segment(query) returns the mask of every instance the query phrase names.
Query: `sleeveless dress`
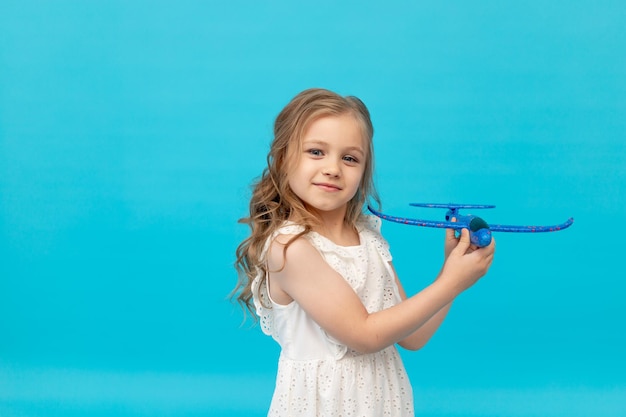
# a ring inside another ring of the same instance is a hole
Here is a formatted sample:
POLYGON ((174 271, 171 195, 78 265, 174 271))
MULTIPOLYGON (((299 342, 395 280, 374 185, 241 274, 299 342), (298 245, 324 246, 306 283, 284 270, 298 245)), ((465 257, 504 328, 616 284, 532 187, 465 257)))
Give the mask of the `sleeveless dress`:
MULTIPOLYGON (((349 416, 353 417, 414 416, 412 389, 403 364, 396 347, 391 346, 375 353, 363 354, 349 348, 330 336, 294 301, 286 305, 277 304, 270 297, 266 281, 259 275, 253 280, 252 288, 256 310, 264 333, 273 337, 281 347, 275 389, 268 416, 349 416)), ((303 236, 319 251, 328 264, 344 278, 358 295, 369 313, 373 313, 393 306, 401 301, 390 262, 392 258, 387 243, 380 233, 380 218, 362 215, 357 224, 360 241, 358 246, 340 246, 313 231, 303 236)), ((304 229, 296 224, 285 224, 265 243, 264 256, 273 238, 280 234, 298 234, 304 229)))

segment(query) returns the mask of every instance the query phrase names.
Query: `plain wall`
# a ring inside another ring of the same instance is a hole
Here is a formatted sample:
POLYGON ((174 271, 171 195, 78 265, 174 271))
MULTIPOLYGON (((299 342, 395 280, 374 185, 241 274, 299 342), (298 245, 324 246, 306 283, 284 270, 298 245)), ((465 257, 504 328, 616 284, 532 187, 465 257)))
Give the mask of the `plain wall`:
MULTIPOLYGON (((563 232, 541 235, 497 234, 498 254, 489 275, 458 299, 444 325, 423 351, 402 353, 414 387, 418 416, 614 416, 626 414, 625 294, 623 227, 626 199, 626 7, 619 1, 438 2, 138 1, 3 1, 0 7, 0 416, 156 415, 263 415, 271 395, 279 347, 249 322, 241 326, 242 312, 225 299, 235 283, 234 250, 248 230, 236 220, 246 215, 249 186, 264 167, 274 117, 293 96, 307 87, 323 87, 360 97, 369 107, 375 127, 376 180, 386 213, 440 220, 444 211, 410 208, 409 202, 496 203, 497 209, 481 213, 488 222, 510 224, 553 224, 575 216, 575 225, 563 232)), ((405 288, 414 294, 434 279, 441 265, 443 232, 385 223, 383 229, 405 288)))

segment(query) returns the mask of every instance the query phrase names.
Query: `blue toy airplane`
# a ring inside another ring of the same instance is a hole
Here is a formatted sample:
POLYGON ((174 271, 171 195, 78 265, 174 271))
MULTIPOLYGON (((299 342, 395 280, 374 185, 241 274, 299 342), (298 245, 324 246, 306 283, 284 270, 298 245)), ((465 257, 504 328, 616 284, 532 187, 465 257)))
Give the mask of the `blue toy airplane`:
POLYGON ((403 224, 435 228, 449 228, 459 231, 464 228, 469 229, 471 243, 479 247, 489 246, 492 239, 491 232, 537 233, 538 232, 552 232, 562 230, 572 225, 574 219, 570 218, 564 223, 558 225, 546 226, 523 226, 501 225, 488 225, 482 218, 472 215, 463 215, 459 214, 459 209, 490 209, 496 207, 493 205, 482 205, 446 204, 435 204, 411 203, 410 206, 433 208, 448 208, 444 221, 434 221, 405 218, 392 216, 381 213, 368 206, 369 211, 381 218, 386 220, 403 224))

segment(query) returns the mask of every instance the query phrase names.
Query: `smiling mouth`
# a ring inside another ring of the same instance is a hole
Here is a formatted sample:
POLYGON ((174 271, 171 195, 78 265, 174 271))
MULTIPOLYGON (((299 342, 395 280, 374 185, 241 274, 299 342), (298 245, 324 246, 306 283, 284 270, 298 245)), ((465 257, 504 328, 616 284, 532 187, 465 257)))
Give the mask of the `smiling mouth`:
POLYGON ((322 183, 315 183, 314 185, 324 190, 329 191, 341 191, 341 188, 337 186, 332 184, 322 183))

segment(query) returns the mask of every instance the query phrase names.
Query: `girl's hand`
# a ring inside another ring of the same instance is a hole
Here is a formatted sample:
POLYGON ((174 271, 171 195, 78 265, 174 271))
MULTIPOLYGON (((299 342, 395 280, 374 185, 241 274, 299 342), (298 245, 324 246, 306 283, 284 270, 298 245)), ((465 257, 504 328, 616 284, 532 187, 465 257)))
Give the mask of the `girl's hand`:
MULTIPOLYGON (((444 245, 444 262, 448 257, 452 250, 458 245, 459 239, 456 235, 456 231, 453 229, 446 229, 446 233, 444 245)), ((469 251, 472 252, 479 248, 474 245, 470 245, 469 251)), ((451 220, 452 222, 456 222, 456 218, 453 217, 451 220)))
POLYGON ((439 279, 451 280, 455 286, 461 292, 470 287, 480 278, 485 275, 492 263, 495 250, 495 239, 493 239, 490 245, 482 248, 478 248, 470 243, 469 231, 466 229, 462 229, 460 238, 456 238, 454 230, 447 228, 444 247, 445 257, 445 262, 441 273, 439 279))

